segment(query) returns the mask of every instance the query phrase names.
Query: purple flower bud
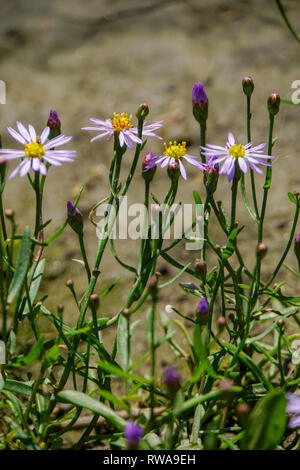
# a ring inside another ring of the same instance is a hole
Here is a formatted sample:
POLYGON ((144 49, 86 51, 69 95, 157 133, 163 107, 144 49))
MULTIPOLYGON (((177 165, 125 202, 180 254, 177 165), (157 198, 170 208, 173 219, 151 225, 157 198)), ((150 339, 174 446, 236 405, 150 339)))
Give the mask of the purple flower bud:
POLYGON ((51 110, 49 116, 47 123, 47 126, 50 127, 50 132, 49 139, 55 137, 61 133, 61 123, 58 116, 57 112, 55 110, 51 110))
POLYGON ((165 369, 163 374, 164 382, 168 389, 171 394, 175 394, 178 390, 180 387, 180 374, 176 367, 170 366, 165 369))
POLYGON ((79 209, 75 208, 74 207, 73 203, 70 201, 68 201, 67 206, 67 214, 68 218, 71 217, 69 221, 69 224, 74 231, 80 235, 83 231, 83 216, 79 209))
POLYGON ((248 76, 247 76, 243 78, 242 83, 243 90, 246 96, 249 97, 252 95, 254 88, 254 84, 252 78, 248 76))
POLYGON ((274 116, 278 113, 280 105, 280 98, 279 94, 275 93, 271 93, 273 94, 270 94, 267 101, 269 113, 274 116))
POLYGON ((148 152, 144 158, 142 165, 142 175, 145 181, 150 183, 152 180, 156 171, 156 164, 154 164, 154 155, 152 152, 148 152))
POLYGON ((208 114, 208 98, 205 90, 203 85, 200 83, 195 83, 193 88, 192 95, 193 113, 196 120, 201 124, 205 124, 208 114))
POLYGON ((196 308, 196 315, 197 319, 200 323, 201 324, 206 324, 209 317, 209 306, 205 297, 202 297, 199 302, 196 308))
POLYGON ((201 104, 202 103, 208 103, 208 98, 205 90, 203 85, 200 83, 195 83, 192 92, 192 98, 193 106, 196 106, 201 104))
POLYGON ((138 425, 136 425, 133 421, 129 420, 125 425, 124 436, 127 442, 129 449, 137 449, 144 432, 142 427, 138 425))
POLYGON ((216 161, 217 157, 215 156, 210 156, 205 164, 205 168, 203 172, 204 176, 204 183, 209 194, 213 194, 215 191, 217 187, 219 172, 219 165, 216 161))

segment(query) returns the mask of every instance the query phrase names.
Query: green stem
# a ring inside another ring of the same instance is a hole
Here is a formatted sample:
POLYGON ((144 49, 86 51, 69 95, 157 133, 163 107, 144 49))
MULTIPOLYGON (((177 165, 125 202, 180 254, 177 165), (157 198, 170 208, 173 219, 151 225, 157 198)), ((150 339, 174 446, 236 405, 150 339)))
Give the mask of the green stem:
POLYGON ((86 271, 88 279, 88 283, 90 281, 91 275, 90 269, 88 261, 84 244, 83 232, 80 232, 78 235, 79 239, 80 247, 86 271))

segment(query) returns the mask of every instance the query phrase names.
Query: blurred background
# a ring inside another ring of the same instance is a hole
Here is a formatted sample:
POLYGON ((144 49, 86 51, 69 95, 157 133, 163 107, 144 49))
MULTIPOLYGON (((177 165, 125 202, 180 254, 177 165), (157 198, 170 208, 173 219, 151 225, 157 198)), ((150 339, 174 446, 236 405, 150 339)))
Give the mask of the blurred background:
MULTIPOLYGON (((290 99, 292 81, 300 79, 299 62, 300 48, 284 23, 273 0, 95 0, 50 0, 0 0, 0 79, 5 81, 7 88, 6 105, 0 105, 0 130, 4 147, 16 146, 5 129, 19 120, 27 125, 31 123, 42 131, 51 108, 57 110, 62 121, 62 133, 75 136, 68 148, 78 149, 77 162, 51 169, 45 185, 44 220, 51 218, 52 222, 47 228, 47 234, 52 234, 66 218, 66 201, 75 199, 82 184, 86 187, 79 206, 85 216, 87 251, 92 263, 97 243, 96 233, 87 216, 92 206, 108 195, 107 170, 112 154, 112 143, 100 140, 90 144, 89 139, 95 134, 80 130, 88 125, 90 117, 105 119, 111 117, 114 111, 134 114, 139 104, 146 101, 150 108, 148 123, 164 120, 164 127, 158 132, 165 139, 185 139, 190 143, 189 153, 197 155, 199 151, 199 128, 192 115, 191 96, 193 84, 199 81, 205 85, 210 102, 206 142, 224 146, 229 129, 244 143, 246 136, 246 117, 245 98, 241 86, 242 77, 249 75, 254 79, 255 87, 252 103, 252 138, 257 144, 267 140, 268 126, 267 97, 272 91, 290 99)), ((294 208, 287 198, 287 191, 300 190, 299 153, 299 107, 283 104, 275 124, 274 135, 279 139, 274 148, 274 176, 265 231, 265 241, 269 247, 264 275, 270 274, 286 244, 294 208)), ((81 267, 71 259, 80 257, 76 234, 68 227, 56 242, 47 249, 48 263, 42 291, 50 293, 45 305, 54 310, 59 303, 65 304, 66 320, 72 323, 77 319, 77 312, 65 284, 66 279, 72 278, 80 295, 86 289, 86 279, 81 267)), ((111 316, 118 312, 134 279, 107 253, 103 261, 96 292, 102 292, 116 277, 123 276, 118 287, 103 301, 101 315, 111 316)), ((20 232, 26 222, 34 223, 34 195, 27 180, 18 177, 8 183, 5 195, 6 205, 15 209, 20 232)), ((238 221, 247 225, 239 237, 242 252, 251 263, 256 245, 256 226, 240 205, 238 221)), ((196 188, 204 196, 201 173, 189 166, 187 182, 181 181, 178 200, 192 203, 192 190, 196 188)), ((196 307, 184 292, 171 287, 163 292, 160 305, 174 304, 187 314, 196 307)), ((136 243, 121 241, 117 246, 120 256, 130 264, 136 261, 136 243)), ((140 165, 129 193, 129 201, 142 201, 143 184, 140 165)), ((300 26, 300 6, 298 0, 283 0, 287 12, 296 29, 300 26)), ((152 190, 158 196, 165 194, 167 182, 166 172, 158 167, 152 190)), ((226 177, 220 177, 216 199, 229 199, 229 186, 226 177)), ((197 252, 176 249, 176 256, 185 264, 197 258, 197 252)), ((157 154, 162 153, 162 141, 148 140, 147 149, 157 154)), ((176 273, 160 261, 159 268, 166 279, 176 273)), ((134 155, 128 150, 124 157, 124 178, 134 155)), ((211 234, 216 243, 225 244, 224 236, 218 231, 211 234)), ((286 279, 294 293, 299 287, 287 272, 286 279)), ((259 195, 264 179, 257 177, 259 195)), ((213 268, 213 259, 209 253, 209 269, 213 268)), ((192 281, 187 275, 181 279, 192 281)), ((137 353, 144 347, 137 345, 137 353)), ((16 165, 12 161, 10 171, 16 165)))

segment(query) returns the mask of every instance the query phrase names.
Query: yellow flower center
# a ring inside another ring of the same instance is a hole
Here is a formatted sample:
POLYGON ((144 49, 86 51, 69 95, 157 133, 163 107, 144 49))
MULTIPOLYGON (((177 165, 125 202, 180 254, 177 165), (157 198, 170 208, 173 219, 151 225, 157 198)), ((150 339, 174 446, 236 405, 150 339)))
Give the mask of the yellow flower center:
POLYGON ((115 112, 113 118, 111 121, 114 128, 116 132, 119 132, 123 130, 128 130, 133 127, 131 122, 132 118, 132 115, 127 115, 129 114, 124 112, 120 114, 116 113, 115 112))
POLYGON ((40 138, 38 135, 36 143, 32 141, 28 144, 25 144, 25 152, 27 157, 33 159, 33 158, 37 158, 42 159, 43 156, 45 152, 43 145, 40 142, 40 138))
POLYGON ((174 160, 178 160, 183 157, 186 153, 186 142, 184 141, 180 142, 182 143, 177 143, 177 141, 172 142, 171 140, 168 145, 164 143, 165 150, 163 155, 176 159, 174 160))
POLYGON ((229 148, 228 153, 232 156, 236 158, 243 158, 245 155, 245 150, 241 144, 237 145, 233 145, 229 148))

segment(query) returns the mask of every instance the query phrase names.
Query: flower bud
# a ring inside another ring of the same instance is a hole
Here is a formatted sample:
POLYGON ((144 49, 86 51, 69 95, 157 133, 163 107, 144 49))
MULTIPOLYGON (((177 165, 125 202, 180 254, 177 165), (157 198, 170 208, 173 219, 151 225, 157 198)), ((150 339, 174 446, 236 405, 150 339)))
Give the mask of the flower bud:
POLYGON ((153 293, 157 292, 157 287, 158 279, 156 275, 152 276, 151 275, 151 279, 150 277, 148 285, 151 292, 153 293))
POLYGON ((294 244, 294 251, 298 262, 299 268, 299 273, 300 271, 300 232, 298 233, 297 233, 294 244))
POLYGON ((222 316, 218 318, 217 322, 219 330, 223 330, 224 326, 225 328, 226 322, 227 322, 225 317, 223 316, 222 316))
POLYGON ((231 389, 234 385, 234 381, 228 378, 225 378, 220 381, 218 386, 219 388, 223 393, 223 397, 226 399, 230 399, 232 395, 231 389))
POLYGON ((252 95, 254 88, 254 84, 252 78, 248 76, 247 76, 243 78, 242 83, 243 90, 246 96, 249 97, 252 95))
POLYGON ((268 249, 267 245, 261 242, 259 244, 258 242, 256 253, 257 251, 257 256, 261 261, 264 258, 267 253, 268 249))
POLYGON ((196 259, 194 263, 194 265, 195 273, 201 277, 202 282, 205 282, 206 278, 207 268, 206 262, 205 261, 200 259, 196 259))
POLYGON ((204 178, 204 182, 206 189, 209 194, 213 194, 216 190, 218 181, 219 173, 219 164, 214 161, 218 158, 215 156, 211 156, 213 157, 209 157, 209 158, 205 164, 205 168, 203 172, 204 178))
POLYGON ((140 105, 136 113, 136 117, 139 119, 145 119, 145 118, 149 113, 149 109, 148 105, 144 103, 140 105))
POLYGON ((144 158, 142 165, 142 175, 145 181, 149 183, 151 182, 155 174, 156 170, 156 166, 157 165, 153 164, 153 159, 155 158, 152 152, 148 152, 144 158))
POLYGON ((199 124, 205 124, 206 121, 208 116, 208 98, 203 85, 200 83, 195 83, 193 88, 192 95, 193 114, 196 120, 199 124))
POLYGON ((70 217, 69 224, 71 227, 77 234, 81 234, 83 231, 83 216, 79 209, 75 208, 74 207, 73 203, 70 201, 68 201, 67 206, 67 215, 69 219, 70 217))
POLYGON ((13 209, 8 208, 8 209, 5 210, 4 213, 6 217, 10 220, 13 220, 15 215, 15 213, 13 209))
POLYGON ((179 166, 178 162, 174 162, 169 164, 167 169, 167 173, 172 182, 175 183, 177 182, 180 174, 179 166))
POLYGON ((207 323, 209 316, 209 306, 205 297, 202 297, 199 302, 196 308, 196 317, 199 322, 199 323, 203 325, 207 323))
POLYGON ((180 380, 181 380, 179 371, 175 367, 171 366, 168 366, 164 371, 163 376, 164 382, 169 391, 171 395, 173 395, 179 390, 180 386, 180 380))
POLYGON ((280 105, 280 98, 279 94, 275 93, 271 93, 273 94, 270 94, 267 101, 269 113, 274 116, 278 113, 280 105))
POLYGON ((125 426, 124 433, 125 440, 126 438, 128 448, 132 450, 137 449, 141 439, 143 435, 143 428, 140 426, 135 424, 132 420, 128 420, 125 426))
POLYGON ((95 293, 90 296, 90 301, 89 301, 91 309, 93 310, 97 310, 99 306, 100 302, 99 297, 99 295, 95 293))
POLYGON ((239 421, 244 427, 247 423, 247 420, 250 412, 251 410, 250 406, 245 402, 240 402, 242 403, 238 403, 236 407, 236 413, 239 421))
POLYGON ((3 177, 5 173, 7 166, 7 161, 5 157, 1 156, 0 157, 0 176, 3 177))
POLYGON ((70 288, 73 288, 74 286, 74 281, 73 280, 69 280, 66 282, 66 286, 70 288))
POLYGON ((129 316, 131 313, 130 309, 126 307, 122 310, 122 314, 126 316, 129 316))
POLYGON ((51 139, 61 134, 61 123, 58 116, 57 112, 55 110, 51 110, 49 116, 47 123, 47 125, 50 129, 49 139, 51 139))

